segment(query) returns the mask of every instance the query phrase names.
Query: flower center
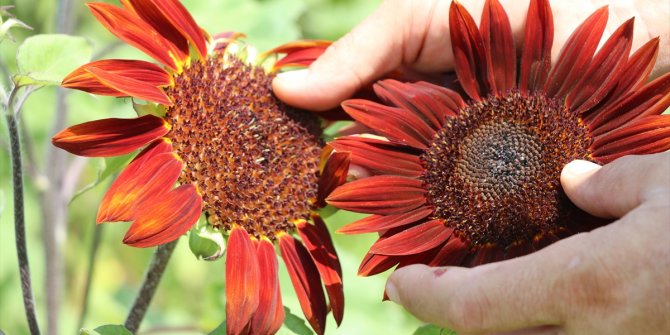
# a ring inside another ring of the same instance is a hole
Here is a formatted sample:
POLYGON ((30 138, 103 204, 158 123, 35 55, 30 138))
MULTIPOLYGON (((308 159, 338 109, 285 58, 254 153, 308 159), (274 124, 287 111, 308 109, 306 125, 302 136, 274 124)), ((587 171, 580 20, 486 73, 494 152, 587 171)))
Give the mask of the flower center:
POLYGON ((168 135, 175 150, 184 161, 184 169, 179 182, 196 184, 203 198, 203 209, 211 225, 228 230, 235 224, 242 226, 252 235, 273 238, 278 231, 291 231, 294 227, 293 221, 308 218, 317 195, 319 154, 321 149, 319 120, 308 112, 294 110, 278 101, 271 92, 271 77, 261 68, 246 64, 234 56, 219 54, 210 57, 206 62, 194 62, 175 78, 175 85, 167 91, 174 104, 167 111, 166 117, 173 129, 168 135))
POLYGON ((489 97, 482 102, 472 104, 460 111, 459 116, 448 120, 446 125, 439 131, 430 147, 421 157, 425 170, 422 178, 428 190, 428 201, 434 208, 434 217, 443 220, 447 226, 455 228, 455 232, 474 246, 493 244, 506 247, 519 241, 531 239, 545 232, 557 233, 565 228, 575 207, 567 198, 560 186, 560 172, 564 165, 575 159, 588 159, 591 139, 579 119, 556 100, 548 99, 539 94, 525 96, 513 90, 505 97, 489 97))

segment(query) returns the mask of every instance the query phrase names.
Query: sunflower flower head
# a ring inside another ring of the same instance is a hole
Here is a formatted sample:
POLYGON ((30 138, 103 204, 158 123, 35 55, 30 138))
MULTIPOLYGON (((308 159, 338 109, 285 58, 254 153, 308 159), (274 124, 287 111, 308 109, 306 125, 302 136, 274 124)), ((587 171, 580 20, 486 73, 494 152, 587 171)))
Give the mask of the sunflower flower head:
POLYGON ((270 334, 276 332, 283 322, 284 314, 278 279, 278 267, 274 244, 278 246, 305 315, 314 330, 321 335, 324 331, 327 312, 332 311, 337 324, 342 320, 344 303, 341 268, 325 224, 314 210, 324 204, 325 196, 344 180, 349 162, 349 154, 337 153, 322 156, 322 120, 316 115, 287 106, 276 99, 271 90, 272 76, 284 68, 310 65, 330 43, 323 41, 301 41, 289 43, 261 54, 245 43, 240 33, 222 33, 212 37, 200 28, 178 0, 121 0, 122 7, 101 3, 88 3, 90 11, 111 33, 155 59, 159 64, 144 61, 111 59, 94 61, 75 70, 63 80, 62 86, 95 94, 144 100, 146 104, 133 103, 140 117, 129 119, 116 118, 92 121, 70 127, 54 136, 53 144, 74 154, 90 157, 107 157, 139 152, 135 158, 116 179, 102 200, 96 222, 132 221, 123 242, 134 247, 148 247, 174 241, 190 229, 203 216, 209 229, 222 232, 228 240, 226 255, 226 322, 228 334, 270 334))
POLYGON ((647 83, 658 51, 658 38, 652 39, 632 54, 633 19, 626 21, 596 50, 605 28, 608 14, 607 6, 597 10, 574 31, 552 66, 553 25, 551 9, 547 0, 532 0, 529 7, 521 56, 517 58, 511 27, 506 13, 497 0, 488 0, 485 5, 480 27, 458 1, 452 2, 449 12, 449 24, 458 86, 457 91, 425 82, 407 83, 394 80, 382 80, 373 87, 382 103, 357 99, 345 101, 342 106, 355 120, 371 129, 374 134, 342 137, 328 144, 337 152, 351 154, 351 164, 366 171, 367 176, 340 186, 327 199, 328 203, 341 208, 372 215, 339 229, 344 233, 381 233, 361 264, 358 274, 371 275, 393 268, 414 264, 472 266, 527 254, 567 236, 603 225, 609 221, 590 216, 570 202, 560 186, 560 170, 572 160, 583 159, 604 165, 624 155, 656 153, 670 149, 670 115, 661 115, 670 104, 670 73, 647 83))

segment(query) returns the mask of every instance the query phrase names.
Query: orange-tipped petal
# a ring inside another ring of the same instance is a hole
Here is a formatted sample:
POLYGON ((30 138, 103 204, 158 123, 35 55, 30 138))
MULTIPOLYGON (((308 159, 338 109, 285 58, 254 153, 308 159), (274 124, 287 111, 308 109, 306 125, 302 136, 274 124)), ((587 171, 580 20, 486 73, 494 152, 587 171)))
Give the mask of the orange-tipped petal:
POLYGON ((423 172, 418 153, 414 153, 386 141, 358 136, 345 136, 329 143, 336 151, 343 152, 349 152, 351 155, 351 164, 363 167, 368 170, 373 174, 378 175, 394 174, 409 177, 419 177, 423 172))
POLYGON ((431 220, 402 231, 390 236, 386 239, 380 240, 373 245, 370 250, 371 253, 395 256, 414 255, 436 247, 444 242, 451 236, 453 229, 446 227, 441 220, 431 220))
POLYGON ((161 89, 150 83, 140 79, 136 79, 105 71, 96 67, 88 66, 87 71, 98 81, 102 84, 112 89, 123 93, 123 95, 159 103, 165 105, 172 105, 166 93, 161 89))
POLYGON ((351 160, 351 154, 347 152, 335 152, 329 156, 319 180, 317 202, 317 206, 322 207, 326 205, 325 198, 337 187, 343 184, 346 180, 351 160))
POLYGON ((344 296, 340 262, 336 252, 324 223, 319 217, 312 225, 304 220, 297 224, 298 231, 302 240, 315 263, 326 290, 335 321, 339 326, 342 320, 344 309, 344 296), (315 226, 320 225, 320 227, 315 226))
POLYGON ((245 230, 241 227, 235 226, 232 230, 229 237, 227 249, 226 264, 226 319, 227 335, 234 335, 242 334, 259 305, 260 297, 260 287, 261 280, 260 276, 261 272, 256 249, 252 243, 251 239, 245 230))
POLYGON ((368 178, 360 179, 343 185, 337 188, 325 201, 330 204, 339 208, 362 213, 379 214, 385 215, 403 213, 421 206, 426 203, 425 190, 422 186, 422 181, 417 179, 412 179, 396 176, 374 176, 368 178))
POLYGON ((482 16, 480 28, 481 35, 485 46, 485 50, 488 54, 488 58, 491 59, 495 82, 495 86, 497 90, 498 94, 504 94, 510 89, 514 88, 516 83, 516 53, 512 31, 508 16, 498 0, 486 0, 485 7, 482 16))
POLYGON ((474 20, 465 8, 458 1, 452 1, 449 12, 449 21, 451 41, 454 58, 455 71, 462 87, 467 94, 474 100, 479 100, 489 94, 496 91, 495 84, 492 71, 491 60, 485 49, 484 42, 474 20))
POLYGON ((551 67, 551 50, 553 42, 554 33, 553 18, 552 11, 548 0, 531 0, 528 11, 525 28, 525 34, 523 48, 520 62, 519 85, 519 89, 523 92, 538 90, 544 86, 551 67))
POLYGON ((179 62, 187 58, 189 54, 186 54, 170 41, 163 37, 151 26, 133 12, 109 4, 101 3, 88 3, 86 4, 99 22, 113 34, 125 42, 137 48, 166 66, 173 70, 178 70, 182 67, 179 62))
POLYGON ((143 82, 144 86, 158 87, 170 85, 172 81, 171 75, 157 65, 149 62, 137 60, 130 60, 111 59, 95 61, 84 65, 71 72, 62 82, 62 86, 67 88, 80 90, 94 94, 120 97, 121 96, 128 96, 128 94, 109 86, 102 82, 87 69, 91 67, 97 68, 109 73, 143 82))
POLYGON ((91 121, 70 127, 56 134, 52 139, 53 145, 79 156, 94 157, 107 157, 127 154, 136 150, 154 140, 166 134, 170 128, 164 119, 151 115, 131 119, 120 119, 114 118, 91 121))
POLYGON ((324 334, 327 311, 328 311, 319 273, 309 253, 302 244, 286 233, 279 235, 279 245, 282 257, 286 266, 294 288, 301 306, 303 313, 315 332, 320 335, 324 334))
POLYGON ((273 70, 276 71, 285 67, 307 67, 325 52, 332 42, 323 40, 304 40, 287 43, 279 46, 271 50, 265 52, 262 56, 267 56, 273 54, 287 54, 284 57, 277 60, 273 66, 273 70))
POLYGON ((170 191, 151 198, 146 202, 138 204, 135 221, 125 235, 123 242, 133 247, 149 247, 174 241, 189 230, 202 214, 202 200, 194 185, 184 184, 170 191))
POLYGON ((167 192, 172 188, 181 173, 182 163, 174 157, 173 153, 160 153, 156 156, 151 153, 140 159, 134 161, 119 175, 105 195, 100 205, 96 220, 96 223, 122 221, 132 221, 136 219, 139 212, 145 209, 137 206, 144 206, 148 203, 159 200, 167 192))
POLYGON ((413 223, 425 218, 433 212, 433 209, 426 207, 420 207, 414 210, 394 215, 372 215, 352 223, 344 226, 337 230, 338 233, 351 234, 356 234, 376 232, 383 232, 389 229, 398 227, 413 223))
POLYGON ((280 328, 284 318, 284 311, 282 302, 278 277, 278 265, 277 258, 272 242, 264 238, 259 241, 257 248, 257 253, 259 269, 259 300, 258 307, 255 311, 251 320, 251 334, 274 334, 280 328))
POLYGON ((545 87, 548 96, 561 98, 568 94, 577 82, 583 75, 590 63, 604 31, 608 17, 608 8, 605 6, 597 10, 582 23, 572 34, 566 42, 562 49, 556 64, 552 69, 545 87))

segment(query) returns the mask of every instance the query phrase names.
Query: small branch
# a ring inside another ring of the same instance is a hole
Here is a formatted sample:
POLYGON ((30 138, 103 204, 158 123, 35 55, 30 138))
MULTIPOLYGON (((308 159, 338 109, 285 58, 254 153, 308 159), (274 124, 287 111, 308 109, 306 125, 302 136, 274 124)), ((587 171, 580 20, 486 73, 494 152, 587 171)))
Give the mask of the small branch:
POLYGON ((89 301, 89 297, 96 260, 98 251, 102 236, 104 225, 94 226, 94 234, 90 249, 89 256, 86 278, 84 291, 83 298, 82 308, 78 324, 77 331, 82 328, 86 317, 88 312, 89 301))
POLYGON ((169 260, 173 252, 178 240, 162 245, 158 246, 155 252, 152 260, 145 274, 145 278, 138 294, 125 322, 125 327, 134 334, 136 333, 152 299, 162 276, 169 260))

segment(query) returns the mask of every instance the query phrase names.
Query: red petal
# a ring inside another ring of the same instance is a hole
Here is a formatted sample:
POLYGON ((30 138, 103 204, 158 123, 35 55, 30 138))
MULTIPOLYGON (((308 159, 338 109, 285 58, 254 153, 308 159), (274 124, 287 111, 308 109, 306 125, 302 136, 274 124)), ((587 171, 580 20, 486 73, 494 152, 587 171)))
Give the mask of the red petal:
POLYGON ((435 256, 432 261, 427 265, 432 266, 457 266, 461 265, 463 261, 469 253, 469 248, 467 244, 459 238, 454 236, 448 240, 448 241, 440 250, 435 256))
POLYGON ((445 106, 446 106, 456 114, 458 110, 466 106, 466 104, 460 94, 453 90, 448 88, 439 86, 424 81, 415 82, 414 85, 421 86, 430 94, 437 100, 442 101, 445 106))
POLYGON ((131 119, 107 119, 91 121, 70 127, 56 134, 51 140, 54 145, 76 155, 91 157, 102 157, 117 156, 127 154, 166 134, 170 128, 164 119, 151 115, 131 119))
POLYGON ((533 249, 529 242, 525 241, 521 241, 513 244, 508 247, 506 251, 505 259, 510 259, 523 256, 533 251, 533 249))
POLYGON ((404 230, 374 244, 370 250, 371 253, 396 256, 417 254, 433 248, 444 242, 451 236, 453 229, 446 227, 441 220, 433 220, 427 222, 421 223, 413 227, 404 230))
POLYGON ((622 156, 635 154, 635 155, 656 153, 665 151, 670 149, 670 115, 654 115, 638 119, 625 126, 597 138, 592 145, 592 156, 602 162, 607 163, 622 156))
POLYGON ((120 92, 124 95, 155 102, 165 105, 172 105, 166 93, 161 89, 145 81, 123 76, 94 67, 87 67, 86 71, 90 72, 93 77, 103 85, 120 92))
POLYGON ((581 74, 581 79, 572 91, 567 95, 565 104, 579 115, 592 108, 598 104, 609 94, 614 90, 620 76, 627 76, 623 71, 625 65, 632 46, 633 26, 634 19, 632 18, 619 27, 611 36, 600 49, 592 61, 585 73, 581 74))
POLYGON ((187 39, 180 32, 161 12, 154 1, 148 0, 122 0, 120 1, 124 8, 138 16, 145 22, 153 27, 158 33, 158 34, 171 42, 185 55, 189 55, 189 47, 187 39))
POLYGON ((425 195, 426 191, 422 187, 422 181, 418 180, 395 176, 374 176, 347 183, 337 188, 326 200, 330 204, 339 208, 362 213, 379 214, 385 215, 403 213, 414 209, 425 204, 426 200, 425 195))
POLYGON ((369 253, 368 252, 362 261, 358 270, 358 275, 365 277, 374 275, 385 271, 389 269, 398 264, 402 257, 396 256, 379 255, 375 254, 369 253))
POLYGON ((88 71, 89 67, 97 68, 109 73, 143 82, 143 86, 157 87, 170 85, 172 81, 171 75, 158 66, 149 62, 137 60, 127 60, 111 59, 95 61, 84 65, 75 70, 66 77, 62 83, 63 87, 85 91, 93 94, 113 96, 126 96, 129 95, 116 89, 108 86, 88 71))
POLYGON ((547 232, 533 238, 533 248, 536 250, 540 250, 549 245, 559 240, 557 236, 550 232, 547 232))
POLYGON ((488 58, 491 59, 495 82, 498 94, 503 94, 515 87, 516 82, 516 54, 513 36, 509 19, 504 9, 500 4, 498 0, 487 0, 483 12, 480 27, 480 31, 488 58))
POLYGON ((281 326, 284 318, 284 311, 282 302, 278 277, 278 266, 274 246, 268 239, 261 239, 258 244, 257 251, 259 271, 258 294, 259 298, 258 307, 254 313, 251 322, 251 334, 275 334, 281 326))
POLYGON ((96 19, 112 33, 120 39, 144 52, 164 65, 174 70, 179 70, 182 65, 177 63, 177 60, 181 61, 187 58, 189 54, 184 54, 181 50, 170 41, 162 37, 150 25, 140 18, 135 13, 104 3, 87 3, 87 5, 96 19))
POLYGON ((375 232, 383 232, 389 229, 402 226, 413 223, 425 218, 433 212, 433 209, 428 207, 420 207, 416 209, 405 213, 393 215, 372 215, 352 223, 344 226, 337 230, 338 233, 351 234, 357 234, 375 232))
POLYGON ((159 201, 162 196, 172 188, 181 173, 182 163, 174 157, 173 153, 161 153, 153 151, 134 161, 119 175, 105 195, 101 202, 96 220, 96 223, 122 221, 132 221, 136 219, 139 211, 145 210, 138 204, 146 205, 147 201, 159 201))
POLYGON ((409 177, 419 177, 423 172, 419 156, 403 148, 385 141, 357 136, 346 136, 329 143, 336 151, 343 152, 349 152, 351 155, 351 164, 361 166, 368 170, 373 174, 378 175, 391 174, 409 177))
POLYGON ((261 57, 266 57, 273 54, 286 54, 286 56, 276 61, 273 67, 273 71, 275 71, 285 67, 307 67, 325 52, 326 50, 332 43, 331 41, 319 40, 302 40, 288 43, 281 45, 262 54, 261 57))
POLYGON ((474 20, 463 6, 458 1, 452 1, 449 12, 449 21, 452 50, 454 55, 455 71, 458 77, 459 82, 466 93, 474 100, 479 100, 487 95, 496 91, 492 70, 491 59, 489 58, 485 48, 484 42, 474 20))
POLYGON ((369 127, 393 141, 397 143, 408 145, 420 149, 426 149, 430 144, 435 134, 435 130, 430 127, 426 122, 415 114, 403 109, 385 106, 371 101, 358 99, 351 99, 342 103, 342 107, 352 118, 369 127))
POLYGON ((372 86, 377 96, 381 98, 386 103, 403 108, 414 113, 426 121, 433 129, 437 130, 441 129, 443 124, 447 118, 456 115, 457 109, 453 110, 449 106, 444 104, 443 101, 451 99, 447 96, 444 96, 440 90, 430 88, 423 85, 404 83, 390 79, 379 81, 372 86), (435 96, 442 95, 441 100, 435 96))
POLYGON ((547 79, 548 74, 551 68, 551 50, 553 42, 554 28, 552 11, 548 0, 531 0, 529 7, 526 21, 524 42, 520 64, 519 87, 522 92, 539 90, 543 86, 547 79))
POLYGON ((228 335, 233 335, 242 334, 259 305, 260 295, 261 272, 257 255, 256 249, 252 243, 251 239, 244 229, 238 226, 234 226, 230 234, 228 242, 226 261, 226 327, 228 335))
POLYGON ((136 219, 129 229, 124 238, 123 243, 136 247, 148 247, 170 242, 175 240, 187 232, 198 219, 202 211, 202 200, 195 187, 190 184, 184 184, 171 191, 164 193, 160 196, 153 197, 147 202, 138 204, 140 210, 136 211, 136 219))
POLYGON ((646 83, 653 68, 658 54, 659 38, 657 37, 648 42, 637 50, 630 58, 627 63, 622 72, 625 75, 619 76, 619 81, 616 88, 612 94, 613 97, 619 97, 631 91, 637 90, 646 83))
POLYGON ((319 180, 317 200, 317 206, 322 207, 326 205, 325 198, 337 187, 343 184, 346 180, 351 159, 351 154, 347 152, 337 152, 332 154, 331 154, 327 161, 319 180))
POLYGON ((329 234, 322 220, 319 218, 313 225, 304 221, 298 223, 297 227, 301 238, 313 260, 318 270, 326 290, 335 321, 339 326, 342 320, 344 309, 344 295, 340 263, 329 234), (323 227, 315 227, 320 224, 323 227))
POLYGON ((608 8, 605 6, 597 10, 582 23, 571 35, 562 49, 557 62, 550 74, 545 89, 549 97, 557 97, 562 98, 574 88, 575 84, 584 74, 593 56, 604 31, 608 17, 608 8))
POLYGON ((306 318, 316 333, 320 335, 324 334, 327 310, 327 306, 318 271, 308 252, 302 244, 289 235, 284 233, 279 236, 279 245, 282 257, 285 263, 302 309, 306 318))
POLYGON ((492 244, 488 244, 480 247, 467 257, 467 259, 463 262, 463 266, 472 267, 493 262, 504 259, 505 253, 504 249, 496 245, 492 244))

